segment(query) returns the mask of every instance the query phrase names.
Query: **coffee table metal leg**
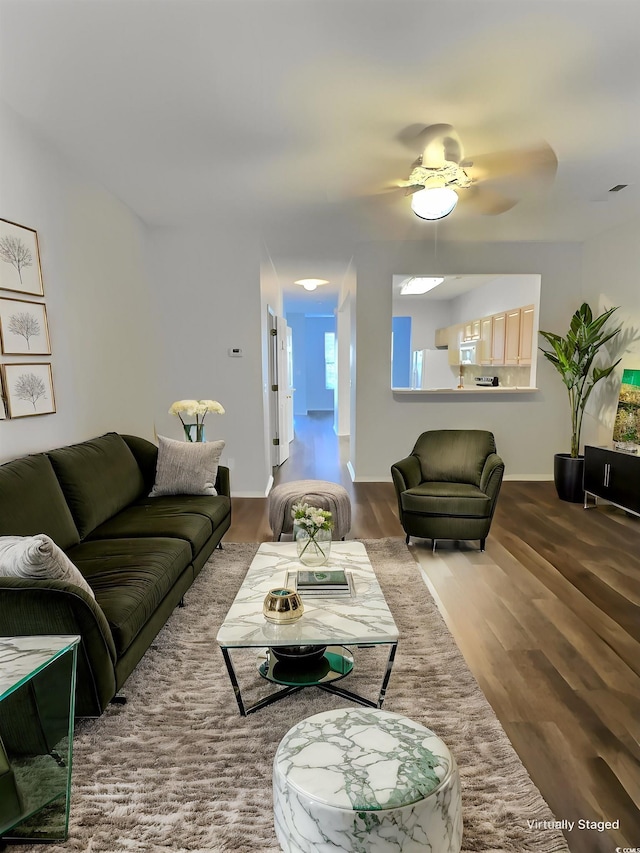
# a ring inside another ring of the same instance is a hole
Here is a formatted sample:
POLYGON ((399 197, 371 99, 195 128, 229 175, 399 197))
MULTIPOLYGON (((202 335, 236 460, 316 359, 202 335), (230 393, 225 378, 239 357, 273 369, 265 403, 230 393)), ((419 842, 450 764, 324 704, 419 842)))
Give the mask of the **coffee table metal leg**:
MULTIPOLYGON (((386 668, 381 685, 377 702, 363 697, 337 685, 331 684, 316 684, 316 686, 323 690, 357 702, 367 707, 382 708, 394 661, 397 649, 397 642, 391 644, 386 668)), ((369 647, 368 644, 362 647, 369 647)))
POLYGON ((304 688, 300 686, 284 687, 283 689, 270 694, 247 708, 243 702, 240 687, 228 648, 221 647, 222 652, 239 709, 241 716, 245 717, 252 713, 304 688))
POLYGON ((246 716, 244 704, 242 700, 240 687, 238 682, 229 652, 227 648, 221 647, 222 654, 225 662, 241 716, 246 716))

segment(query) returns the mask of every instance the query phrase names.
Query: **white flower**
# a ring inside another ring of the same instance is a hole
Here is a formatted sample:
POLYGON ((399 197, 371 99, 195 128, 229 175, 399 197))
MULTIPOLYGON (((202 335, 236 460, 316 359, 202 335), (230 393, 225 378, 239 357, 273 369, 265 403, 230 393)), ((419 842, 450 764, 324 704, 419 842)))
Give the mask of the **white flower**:
POLYGON ((225 410, 219 402, 214 400, 181 400, 173 403, 169 409, 169 413, 181 417, 180 413, 183 413, 191 417, 196 416, 196 423, 202 423, 207 412, 213 412, 221 414, 225 413, 225 410))
POLYGON ((202 400, 198 402, 204 407, 204 411, 208 412, 212 412, 220 414, 225 414, 225 409, 219 402, 215 400, 202 400))

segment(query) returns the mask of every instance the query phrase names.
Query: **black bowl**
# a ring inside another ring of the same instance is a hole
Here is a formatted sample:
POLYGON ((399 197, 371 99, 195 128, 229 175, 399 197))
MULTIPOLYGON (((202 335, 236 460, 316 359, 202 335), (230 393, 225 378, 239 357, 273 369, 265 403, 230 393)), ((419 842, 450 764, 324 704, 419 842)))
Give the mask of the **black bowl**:
POLYGON ((302 646, 290 646, 274 647, 270 649, 276 660, 289 664, 298 662, 305 663, 321 659, 327 649, 326 645, 304 645, 302 646))

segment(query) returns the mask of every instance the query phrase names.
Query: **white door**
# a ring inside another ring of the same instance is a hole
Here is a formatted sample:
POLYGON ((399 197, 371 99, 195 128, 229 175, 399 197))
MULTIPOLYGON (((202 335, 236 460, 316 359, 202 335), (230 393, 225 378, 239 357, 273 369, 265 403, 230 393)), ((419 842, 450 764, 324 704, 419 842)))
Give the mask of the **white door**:
POLYGON ((292 413, 292 396, 289 366, 289 350, 290 330, 283 318, 276 316, 276 368, 277 378, 278 418, 276 444, 277 465, 280 465, 289 458, 289 444, 293 437, 291 433, 292 413))

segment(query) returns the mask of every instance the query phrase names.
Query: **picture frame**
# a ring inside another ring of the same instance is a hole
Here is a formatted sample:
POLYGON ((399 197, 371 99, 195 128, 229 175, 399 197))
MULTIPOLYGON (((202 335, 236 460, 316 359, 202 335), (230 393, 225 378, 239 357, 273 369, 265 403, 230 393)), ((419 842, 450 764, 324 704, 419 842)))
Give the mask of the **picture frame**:
POLYGON ((50 355, 51 351, 45 303, 18 299, 11 299, 0 297, 0 350, 3 354, 12 355, 50 355))
POLYGON ((4 420, 7 419, 4 388, 2 372, 0 370, 0 420, 4 420))
POLYGON ((7 414, 8 418, 16 418, 50 414, 56 412, 51 363, 28 363, 2 364, 2 370, 6 399, 7 414))
POLYGON ((34 229, 0 218, 0 290, 29 294, 35 296, 44 296, 37 232, 34 229))

